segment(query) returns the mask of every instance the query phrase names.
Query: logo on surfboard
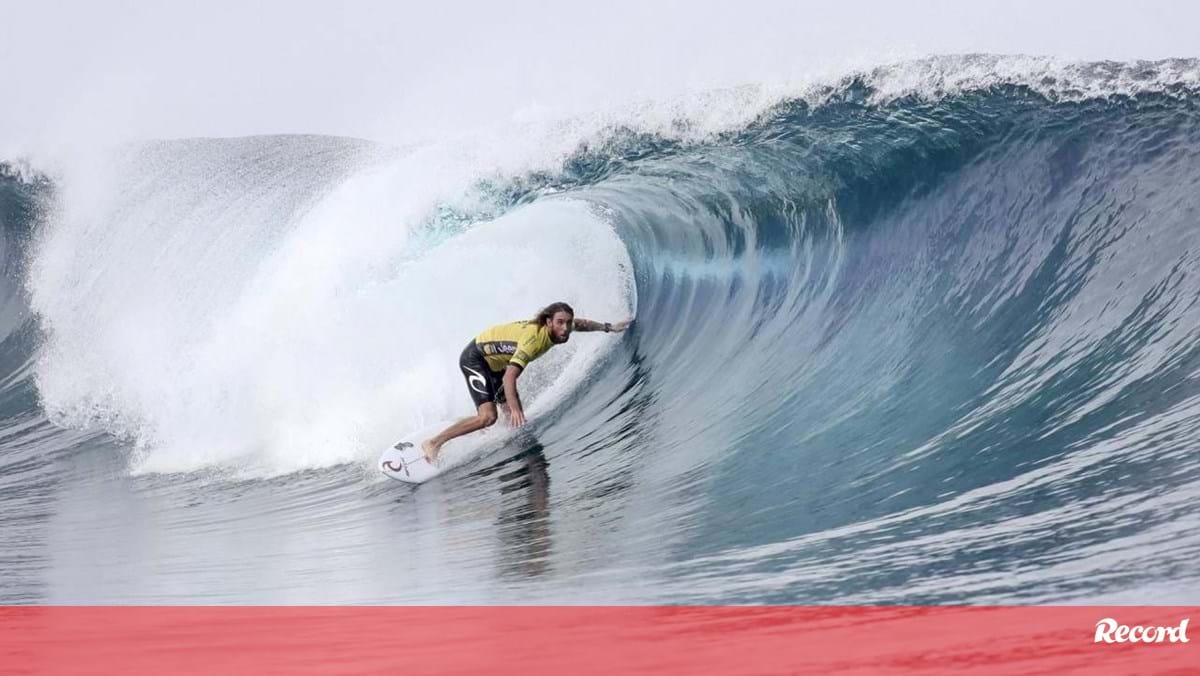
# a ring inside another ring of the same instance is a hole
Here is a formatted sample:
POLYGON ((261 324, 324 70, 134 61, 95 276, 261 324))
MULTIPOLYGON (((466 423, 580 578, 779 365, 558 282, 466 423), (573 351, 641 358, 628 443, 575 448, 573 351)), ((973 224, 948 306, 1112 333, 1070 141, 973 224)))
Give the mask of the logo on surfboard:
MULTIPOLYGON (((402 472, 407 476, 412 476, 408 469, 408 462, 407 464, 402 457, 399 460, 399 466, 396 466, 392 460, 387 460, 382 463, 382 467, 393 472, 402 472)), ((398 442, 393 448, 401 451, 412 446, 412 444, 408 442, 398 442)))

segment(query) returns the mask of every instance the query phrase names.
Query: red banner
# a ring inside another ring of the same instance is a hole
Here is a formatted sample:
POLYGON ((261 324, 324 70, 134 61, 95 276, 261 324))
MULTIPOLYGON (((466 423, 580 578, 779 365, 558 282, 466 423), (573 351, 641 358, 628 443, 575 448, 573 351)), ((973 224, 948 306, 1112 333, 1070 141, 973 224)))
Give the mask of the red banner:
POLYGON ((0 673, 66 674, 402 673, 409 674, 508 672, 524 674, 773 674, 777 673, 912 674, 1113 674, 1200 674, 1200 607, 826 607, 0 607, 0 673))

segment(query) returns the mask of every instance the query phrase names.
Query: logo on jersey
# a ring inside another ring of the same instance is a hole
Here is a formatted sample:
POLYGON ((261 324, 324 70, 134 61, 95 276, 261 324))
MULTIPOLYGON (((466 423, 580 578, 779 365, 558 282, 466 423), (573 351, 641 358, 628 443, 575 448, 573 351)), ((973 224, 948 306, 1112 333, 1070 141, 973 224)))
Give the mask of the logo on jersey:
POLYGON ((516 352, 517 347, 517 343, 513 341, 494 341, 481 344, 481 349, 484 354, 488 356, 500 354, 512 354, 516 352))

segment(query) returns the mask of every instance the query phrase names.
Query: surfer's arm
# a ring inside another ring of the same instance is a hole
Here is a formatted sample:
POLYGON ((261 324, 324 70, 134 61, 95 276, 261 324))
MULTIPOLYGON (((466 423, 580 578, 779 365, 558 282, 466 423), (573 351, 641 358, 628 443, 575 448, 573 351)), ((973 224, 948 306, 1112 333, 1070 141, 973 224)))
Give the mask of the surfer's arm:
POLYGON ((622 331, 630 325, 630 320, 625 320, 612 323, 599 322, 586 319, 578 318, 574 320, 574 330, 581 332, 617 332, 622 331))
POLYGON ((522 407, 516 385, 516 382, 523 370, 520 366, 510 364, 506 367, 503 379, 503 386, 511 417, 511 422, 514 427, 518 427, 524 424, 525 420, 522 407))

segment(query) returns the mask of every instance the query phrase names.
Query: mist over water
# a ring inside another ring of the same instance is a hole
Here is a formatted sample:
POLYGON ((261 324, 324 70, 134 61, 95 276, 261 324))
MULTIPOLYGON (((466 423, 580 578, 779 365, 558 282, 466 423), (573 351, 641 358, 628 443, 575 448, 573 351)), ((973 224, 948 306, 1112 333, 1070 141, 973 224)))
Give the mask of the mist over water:
POLYGON ((812 603, 1178 602, 1194 588, 1200 489, 1196 264, 1200 129, 1195 61, 1062 64, 1045 58, 941 57, 852 73, 791 91, 749 87, 547 124, 403 147, 341 137, 281 135, 136 143, 47 164, 45 182, 33 171, 1 178, 6 271, 3 405, 4 545, 14 577, 0 592, 8 602, 77 603, 781 602, 812 603), (498 428, 447 447, 454 469, 418 489, 386 480, 373 467, 383 446, 471 412, 455 357, 469 338, 490 324, 521 319, 556 299, 599 321, 638 317, 626 335, 580 334, 535 363, 521 381, 532 425, 517 433, 498 428))

